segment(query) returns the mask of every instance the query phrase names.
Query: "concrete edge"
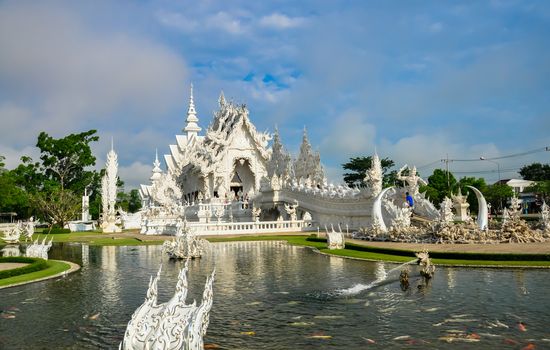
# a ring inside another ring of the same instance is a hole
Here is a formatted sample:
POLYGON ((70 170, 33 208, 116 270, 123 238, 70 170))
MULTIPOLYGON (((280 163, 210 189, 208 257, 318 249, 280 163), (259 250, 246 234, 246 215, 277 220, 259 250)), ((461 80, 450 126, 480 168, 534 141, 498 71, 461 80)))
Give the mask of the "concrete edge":
POLYGON ((33 283, 55 278, 59 277, 63 277, 71 273, 78 271, 81 267, 81 266, 75 263, 69 261, 59 260, 53 260, 53 261, 65 263, 69 265, 69 269, 58 273, 54 275, 42 277, 42 278, 26 281, 8 285, 4 286, 0 286, 0 290, 3 289, 33 283))

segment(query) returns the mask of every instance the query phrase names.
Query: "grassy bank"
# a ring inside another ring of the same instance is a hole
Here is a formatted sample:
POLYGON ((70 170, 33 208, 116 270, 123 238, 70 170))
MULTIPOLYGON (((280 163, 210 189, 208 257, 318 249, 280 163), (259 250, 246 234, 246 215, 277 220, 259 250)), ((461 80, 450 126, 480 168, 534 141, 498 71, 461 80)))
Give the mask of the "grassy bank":
MULTIPOLYGON (((414 251, 385 248, 372 247, 350 243, 346 243, 346 248, 337 250, 329 250, 325 239, 307 236, 244 236, 239 237, 223 237, 209 238, 208 240, 212 242, 246 241, 267 240, 285 240, 290 244, 313 247, 324 253, 338 256, 369 260, 401 263, 409 261, 415 258, 414 251)), ((501 266, 516 267, 520 266, 529 267, 550 267, 550 255, 546 254, 496 254, 441 252, 429 252, 433 263, 438 265, 469 266, 501 266)))
POLYGON ((8 278, 0 279, 0 287, 31 281, 55 275, 62 272, 70 269, 70 265, 64 262, 53 260, 46 261, 47 267, 42 270, 8 278))

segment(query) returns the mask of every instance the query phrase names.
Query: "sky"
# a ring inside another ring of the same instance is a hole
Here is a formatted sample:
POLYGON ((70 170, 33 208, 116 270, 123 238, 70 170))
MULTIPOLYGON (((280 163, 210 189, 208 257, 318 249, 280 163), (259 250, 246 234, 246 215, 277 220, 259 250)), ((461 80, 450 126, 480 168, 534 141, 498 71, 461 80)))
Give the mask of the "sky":
POLYGON ((96 128, 101 140, 93 145, 98 168, 102 168, 112 140, 119 158, 119 174, 128 189, 149 181, 156 148, 161 155, 169 152, 169 146, 184 129, 191 82, 200 125, 204 131, 211 121, 221 90, 227 99, 246 104, 257 130, 273 132, 277 125, 286 148, 296 157, 305 127, 314 148, 318 151, 330 182, 342 183, 342 165, 352 157, 370 155, 376 150, 380 157, 394 159, 397 169, 405 164, 415 165, 425 179, 436 169, 447 166, 458 176, 484 177, 490 184, 500 178, 517 178, 519 167, 534 162, 550 163, 550 121, 550 1, 439 1, 283 1, 187 1, 161 0, 29 1, 0 1, 0 154, 6 157, 7 168, 16 167, 22 154, 38 159, 37 136, 43 130, 56 138, 96 128))

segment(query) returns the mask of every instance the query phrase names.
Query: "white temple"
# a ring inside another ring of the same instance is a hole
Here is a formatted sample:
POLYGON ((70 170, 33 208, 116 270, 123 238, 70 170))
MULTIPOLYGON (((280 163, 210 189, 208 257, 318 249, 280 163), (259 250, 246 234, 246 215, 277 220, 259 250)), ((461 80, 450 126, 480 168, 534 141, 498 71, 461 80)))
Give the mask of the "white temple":
MULTIPOLYGON (((175 234, 177 220, 184 218, 197 233, 222 234, 237 229, 251 233, 307 230, 332 224, 346 225, 351 229, 370 226, 373 199, 382 189, 382 174, 378 155, 373 158, 375 164, 367 176, 368 187, 362 188, 351 188, 345 184, 339 185, 328 184, 320 160, 320 154, 314 151, 309 141, 305 128, 299 154, 294 161, 284 148, 277 129, 273 135, 266 132, 259 132, 252 123, 246 106, 226 101, 222 92, 219 99, 219 110, 214 113, 214 118, 202 136, 194 103, 192 86, 185 127, 182 135, 176 135, 176 144, 169 146, 170 154, 163 156, 168 169, 162 171, 157 155, 154 163, 149 185, 141 185, 140 190, 143 205, 141 232, 145 234, 175 234)), ((418 193, 416 187, 419 180, 414 170, 407 179, 409 187, 415 187, 413 193, 418 193)), ((438 215, 433 205, 428 211, 438 215)), ((415 201, 423 201, 419 194, 415 201)))

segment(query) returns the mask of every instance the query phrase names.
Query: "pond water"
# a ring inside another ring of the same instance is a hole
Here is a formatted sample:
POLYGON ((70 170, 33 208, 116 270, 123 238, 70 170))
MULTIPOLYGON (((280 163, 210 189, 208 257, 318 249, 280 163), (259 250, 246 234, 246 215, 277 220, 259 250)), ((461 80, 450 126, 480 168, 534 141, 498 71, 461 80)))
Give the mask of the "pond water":
MULTIPOLYGON (((190 262, 188 300, 200 299, 206 277, 215 266, 214 300, 205 344, 217 344, 220 349, 443 349, 490 349, 501 348, 520 349, 532 343, 539 349, 550 348, 550 271, 542 269, 526 269, 438 268, 428 286, 420 278, 411 278, 410 288, 403 292, 398 281, 399 271, 387 273, 398 265, 344 259, 319 254, 309 249, 276 242, 213 243, 209 252, 201 259, 190 262), (387 274, 387 281, 373 288, 365 289, 369 284, 387 274)), ((90 247, 78 244, 56 244, 50 253, 50 258, 74 261, 84 266, 80 271, 63 278, 0 290, 0 349, 113 349, 118 347, 133 312, 143 302, 150 276, 156 273, 161 262, 163 268, 159 285, 159 302, 167 301, 173 294, 178 272, 184 262, 171 261, 161 253, 161 246, 123 247, 90 247)))

